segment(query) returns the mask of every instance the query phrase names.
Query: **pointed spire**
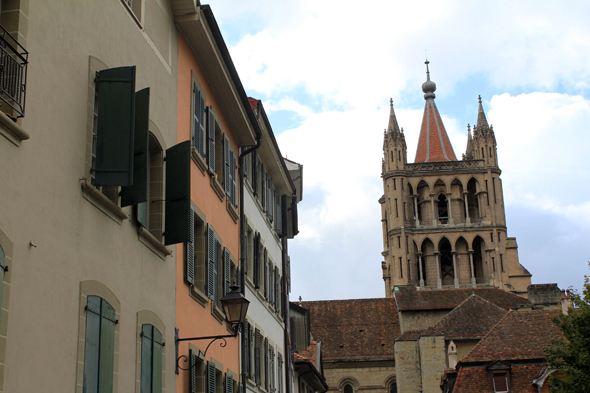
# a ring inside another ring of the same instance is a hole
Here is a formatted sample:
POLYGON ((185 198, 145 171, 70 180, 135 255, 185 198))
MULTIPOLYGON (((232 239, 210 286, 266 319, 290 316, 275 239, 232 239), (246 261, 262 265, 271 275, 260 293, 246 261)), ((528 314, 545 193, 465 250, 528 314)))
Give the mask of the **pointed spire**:
POLYGON ((468 139, 467 143, 466 152, 464 156, 466 160, 470 160, 474 158, 474 150, 472 134, 470 125, 468 123, 468 139))
POLYGON ((429 61, 426 59, 427 75, 427 80, 422 86, 424 97, 426 101, 422 125, 419 138, 415 161, 416 163, 423 162, 457 161, 457 160, 440 115, 434 101, 436 87, 435 83, 430 80, 429 61))
POLYGON ((479 107, 478 112, 477 127, 479 131, 485 131, 489 129, 488 123, 482 106, 482 100, 480 94, 478 97, 479 107))
POLYGON ((399 133, 400 129, 394 112, 393 103, 393 101, 390 97, 390 114, 388 127, 388 131, 390 132, 399 133))

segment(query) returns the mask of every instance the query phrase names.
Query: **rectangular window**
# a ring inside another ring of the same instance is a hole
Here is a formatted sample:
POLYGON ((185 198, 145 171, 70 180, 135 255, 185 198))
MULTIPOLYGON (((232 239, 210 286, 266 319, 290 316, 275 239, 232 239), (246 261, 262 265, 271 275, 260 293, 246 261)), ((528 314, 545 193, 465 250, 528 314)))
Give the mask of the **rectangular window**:
POLYGON ((401 248, 401 237, 399 236, 397 236, 398 246, 398 248, 401 248))
POLYGON ((493 191, 494 199, 494 203, 497 203, 496 192, 495 182, 495 178, 493 177, 492 177, 493 185, 493 191))
POLYGON ((501 393, 508 392, 508 387, 507 374, 506 372, 502 372, 500 373, 495 373, 493 374, 493 378, 494 392, 497 393, 501 393))
POLYGON ((205 393, 205 382, 207 374, 206 375, 205 364, 198 356, 198 349, 197 349, 191 345, 189 348, 190 371, 189 372, 189 393, 205 393))
POLYGON ((219 282, 218 278, 219 266, 220 250, 219 252, 220 245, 216 238, 215 230, 209 223, 207 226, 207 295, 215 305, 218 305, 219 297, 219 282))
POLYGON ((503 256, 504 255, 500 254, 501 270, 503 272, 505 272, 504 267, 503 260, 503 256))
POLYGON ((395 199, 395 204, 396 214, 396 218, 399 217, 398 205, 398 201, 396 197, 395 199))
POLYGON ((491 241, 492 242, 494 242, 494 239, 493 232, 490 233, 491 241))
POLYGON ((205 119, 205 98, 201 91, 198 87, 196 81, 193 84, 193 120, 192 125, 193 129, 192 136, 193 146, 204 160, 206 158, 205 119))
POLYGON ((403 278, 403 270, 402 257, 399 257, 400 274, 400 278, 403 278))
POLYGON ((493 271, 496 272, 495 259, 494 257, 491 257, 492 263, 493 271))
POLYGON ((485 180, 486 192, 487 204, 489 207, 489 193, 488 184, 488 180, 485 180))
POLYGON ((394 190, 396 190, 396 179, 393 179, 394 183, 393 182, 394 186, 394 190))

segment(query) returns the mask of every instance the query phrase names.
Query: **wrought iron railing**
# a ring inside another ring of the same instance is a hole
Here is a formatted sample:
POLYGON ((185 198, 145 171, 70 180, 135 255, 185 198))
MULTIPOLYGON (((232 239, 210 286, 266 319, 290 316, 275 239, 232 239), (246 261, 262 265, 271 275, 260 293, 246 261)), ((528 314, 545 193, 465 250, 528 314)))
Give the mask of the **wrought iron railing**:
POLYGON ((10 106, 14 110, 18 117, 24 117, 25 109, 26 82, 28 59, 28 53, 24 47, 18 43, 16 39, 1 26, 0 27, 0 99, 10 106))

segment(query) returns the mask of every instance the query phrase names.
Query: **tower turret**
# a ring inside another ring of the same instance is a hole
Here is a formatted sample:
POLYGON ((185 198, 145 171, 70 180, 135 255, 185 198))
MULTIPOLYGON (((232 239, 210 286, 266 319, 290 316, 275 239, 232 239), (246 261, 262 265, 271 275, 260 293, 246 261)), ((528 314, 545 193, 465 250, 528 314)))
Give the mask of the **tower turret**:
POLYGON ((384 162, 383 160, 384 165, 383 172, 398 170, 403 170, 407 161, 407 148, 403 131, 403 127, 401 130, 398 124, 393 105, 393 100, 390 98, 390 112, 388 126, 384 134, 384 162))
POLYGON ((489 126, 483 109, 481 96, 478 96, 479 107, 478 110, 477 126, 474 126, 473 131, 473 137, 472 148, 474 155, 474 159, 484 160, 486 167, 498 167, 497 154, 497 149, 495 135, 492 126, 489 126))

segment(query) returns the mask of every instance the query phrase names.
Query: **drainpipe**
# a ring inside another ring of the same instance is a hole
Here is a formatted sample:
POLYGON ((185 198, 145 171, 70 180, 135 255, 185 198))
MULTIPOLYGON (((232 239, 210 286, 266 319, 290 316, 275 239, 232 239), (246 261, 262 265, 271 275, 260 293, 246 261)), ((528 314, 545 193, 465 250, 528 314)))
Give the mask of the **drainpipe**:
MULTIPOLYGON (((239 259, 240 267, 241 293, 245 298, 245 276, 245 268, 244 270, 246 256, 244 250, 247 241, 246 234, 244 204, 244 157, 248 154, 258 149, 261 145, 263 136, 257 124, 255 124, 256 138, 256 144, 241 151, 238 159, 239 163, 239 196, 240 244, 240 254, 239 259)), ((241 362, 241 380, 244 387, 244 392, 246 392, 247 379, 244 358, 246 354, 242 353, 241 362)), ((241 344, 240 351, 244 348, 243 340, 249 340, 249 337, 245 337, 243 333, 241 335, 241 344)))

